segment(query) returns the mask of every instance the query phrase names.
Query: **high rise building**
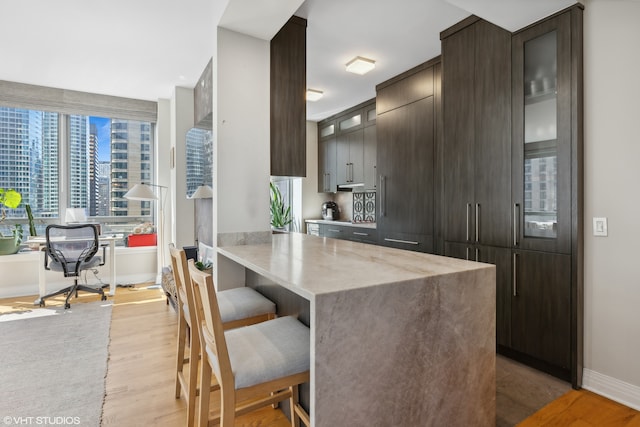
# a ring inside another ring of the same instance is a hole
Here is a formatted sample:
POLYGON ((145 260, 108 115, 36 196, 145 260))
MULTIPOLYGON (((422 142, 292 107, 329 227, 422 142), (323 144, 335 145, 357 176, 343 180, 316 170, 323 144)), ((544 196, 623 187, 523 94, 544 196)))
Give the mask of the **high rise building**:
POLYGON ((98 169, 99 150, 97 128, 95 124, 90 124, 89 145, 89 208, 87 212, 89 216, 97 216, 98 214, 99 199, 100 195, 99 190, 99 167, 98 169))
POLYGON ((39 216, 56 216, 58 212, 58 177, 58 145, 57 141, 58 129, 58 115, 53 113, 6 107, 0 107, 0 187, 19 191, 23 198, 23 202, 19 208, 9 211, 8 216, 21 217, 25 216, 24 204, 30 204, 34 212, 39 216))
POLYGON ((123 197, 129 188, 137 183, 144 182, 148 183, 152 181, 151 134, 150 124, 145 122, 113 119, 111 125, 111 216, 138 216, 151 214, 151 203, 147 201, 128 201, 123 197))

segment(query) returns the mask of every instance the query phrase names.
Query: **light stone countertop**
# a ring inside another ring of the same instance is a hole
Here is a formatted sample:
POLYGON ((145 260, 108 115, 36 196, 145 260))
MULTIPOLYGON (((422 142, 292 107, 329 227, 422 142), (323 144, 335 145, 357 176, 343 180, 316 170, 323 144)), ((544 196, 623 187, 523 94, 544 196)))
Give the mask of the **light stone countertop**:
POLYGON ((284 234, 273 234, 272 243, 219 247, 217 252, 271 280, 310 301, 319 295, 387 284, 404 282, 452 273, 494 267, 489 265, 440 256, 335 239, 320 238, 299 233, 288 233, 284 234))
MULTIPOLYGON (((309 413, 313 427, 333 427, 347 424, 361 426, 495 426, 495 318, 496 306, 495 267, 491 265, 379 246, 294 233, 272 235, 271 243, 218 247, 218 253, 259 275, 258 288, 269 291, 271 286, 284 288, 309 301, 310 353, 309 413)), ((271 292, 277 307, 291 306, 292 295, 271 292)))

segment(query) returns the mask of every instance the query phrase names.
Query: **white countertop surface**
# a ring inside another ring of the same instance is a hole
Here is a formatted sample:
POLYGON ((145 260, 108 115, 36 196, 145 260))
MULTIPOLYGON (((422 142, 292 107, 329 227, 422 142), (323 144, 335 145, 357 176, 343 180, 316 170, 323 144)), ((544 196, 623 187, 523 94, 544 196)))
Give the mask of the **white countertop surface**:
POLYGON ((320 238, 299 233, 288 233, 284 234, 274 234, 271 243, 262 244, 219 247, 218 252, 230 259, 287 288, 310 301, 318 295, 386 284, 403 282, 462 271, 494 267, 489 265, 434 255, 335 239, 320 238))

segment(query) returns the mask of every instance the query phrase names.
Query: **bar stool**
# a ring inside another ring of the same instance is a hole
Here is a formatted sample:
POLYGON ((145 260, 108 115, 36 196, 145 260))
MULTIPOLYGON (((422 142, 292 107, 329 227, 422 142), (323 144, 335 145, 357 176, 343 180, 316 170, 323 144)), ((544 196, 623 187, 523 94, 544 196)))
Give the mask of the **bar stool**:
POLYGON ((220 412, 209 419, 209 393, 201 392, 199 398, 198 425, 202 427, 212 424, 224 427, 233 427, 236 416, 289 399, 291 426, 298 427, 301 420, 309 427, 309 416, 298 402, 298 385, 310 381, 310 329, 291 316, 286 316, 245 327, 225 331, 219 307, 220 302, 214 288, 212 276, 199 271, 192 260, 189 260, 189 271, 192 281, 197 320, 203 347, 200 375, 200 389, 204 390, 211 381, 212 371, 220 387, 220 412))
MULTIPOLYGON (((182 391, 187 402, 187 417, 189 426, 193 426, 195 415, 195 403, 198 392, 197 387, 197 380, 198 364, 201 357, 201 344, 197 325, 195 305, 185 251, 170 245, 171 262, 178 295, 178 331, 175 398, 179 399, 182 391), (188 364, 188 377, 185 376, 185 368, 188 364), (188 356, 184 356, 187 349, 188 356)), ((251 288, 244 287, 219 292, 219 297, 221 308, 223 327, 227 329, 258 323, 275 318, 275 304, 251 288)))

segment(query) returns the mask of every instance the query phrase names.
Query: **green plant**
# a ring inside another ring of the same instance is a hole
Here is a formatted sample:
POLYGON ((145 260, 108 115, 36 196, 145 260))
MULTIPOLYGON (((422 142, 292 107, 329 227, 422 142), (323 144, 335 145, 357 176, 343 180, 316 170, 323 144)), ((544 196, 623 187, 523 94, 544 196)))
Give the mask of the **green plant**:
MULTIPOLYGON (((21 194, 17 190, 0 188, 0 224, 6 219, 6 208, 14 209, 18 207, 22 200, 21 194)), ((18 224, 12 228, 12 236, 4 236, 0 231, 0 236, 7 238, 12 237, 14 242, 14 247, 18 247, 22 241, 24 233, 22 225, 18 224)))
POLYGON ((31 208, 29 204, 25 204, 25 209, 28 217, 29 229, 30 236, 37 236, 37 233, 31 208))
POLYGON ((291 223, 293 220, 291 213, 291 207, 289 206, 285 207, 284 199, 278 187, 271 182, 270 183, 270 203, 271 225, 273 228, 280 229, 291 223))
POLYGON ((0 199, 1 211, 0 222, 4 221, 6 217, 6 208, 17 208, 21 202, 22 198, 21 194, 17 191, 12 189, 8 189, 0 188, 0 199))
POLYGON ((198 270, 202 271, 206 271, 207 270, 212 269, 212 264, 211 262, 207 262, 203 263, 202 261, 196 261, 194 264, 198 270))

